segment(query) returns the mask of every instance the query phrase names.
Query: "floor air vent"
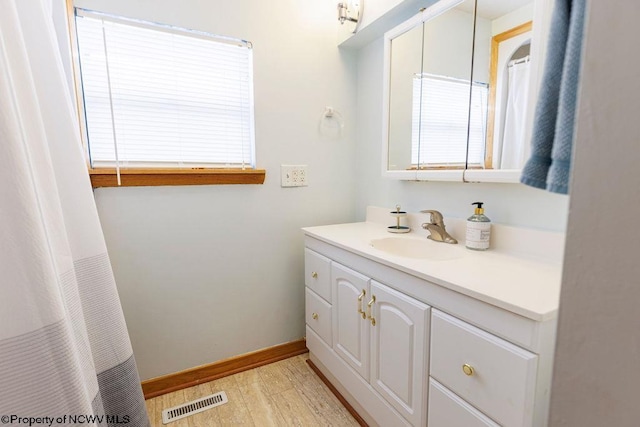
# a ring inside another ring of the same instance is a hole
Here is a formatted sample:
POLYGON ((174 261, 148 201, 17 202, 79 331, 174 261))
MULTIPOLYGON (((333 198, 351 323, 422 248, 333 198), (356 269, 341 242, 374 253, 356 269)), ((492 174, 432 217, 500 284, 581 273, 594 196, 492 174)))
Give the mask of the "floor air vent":
POLYGON ((162 411, 162 416, 163 424, 167 424, 174 421, 196 414, 217 406, 227 403, 228 399, 225 392, 223 391, 212 395, 202 398, 174 407, 162 411))

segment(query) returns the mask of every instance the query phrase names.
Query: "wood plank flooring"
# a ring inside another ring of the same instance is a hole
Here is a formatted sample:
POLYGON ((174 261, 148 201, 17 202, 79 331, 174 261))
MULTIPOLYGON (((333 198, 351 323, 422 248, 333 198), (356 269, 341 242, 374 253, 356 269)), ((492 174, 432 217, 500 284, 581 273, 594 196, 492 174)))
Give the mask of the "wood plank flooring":
POLYGON ((229 402, 198 414, 170 423, 168 427, 200 427, 237 425, 261 427, 266 426, 360 426, 326 386, 309 367, 306 361, 308 354, 304 354, 210 382, 147 400, 146 404, 152 427, 163 426, 161 410, 221 391, 226 391, 229 402))

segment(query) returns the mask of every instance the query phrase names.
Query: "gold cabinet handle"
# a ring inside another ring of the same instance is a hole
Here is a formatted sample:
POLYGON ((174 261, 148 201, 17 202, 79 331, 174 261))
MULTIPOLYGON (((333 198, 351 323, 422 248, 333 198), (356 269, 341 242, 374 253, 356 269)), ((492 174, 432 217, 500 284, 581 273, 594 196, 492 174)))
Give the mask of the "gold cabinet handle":
POLYGON ((366 315, 364 310, 362 308, 362 301, 366 294, 366 291, 363 289, 361 293, 359 294, 358 299, 358 303, 357 312, 361 315, 363 319, 366 319, 366 315))
POLYGON ((474 375, 475 371, 473 367, 472 366, 468 364, 464 364, 462 367, 462 369, 465 375, 470 376, 474 375))
POLYGON ((314 277, 314 279, 318 277, 318 273, 316 272, 312 272, 311 275, 313 279, 314 277))
POLYGON ((312 318, 315 320, 317 320, 319 316, 318 315, 318 314, 314 312, 313 314, 312 312, 312 318))
POLYGON ((372 295, 372 298, 367 305, 367 312, 368 310, 367 318, 370 319, 372 327, 376 325, 376 321, 374 317, 372 315, 372 305, 375 303, 376 299, 375 295, 372 295))

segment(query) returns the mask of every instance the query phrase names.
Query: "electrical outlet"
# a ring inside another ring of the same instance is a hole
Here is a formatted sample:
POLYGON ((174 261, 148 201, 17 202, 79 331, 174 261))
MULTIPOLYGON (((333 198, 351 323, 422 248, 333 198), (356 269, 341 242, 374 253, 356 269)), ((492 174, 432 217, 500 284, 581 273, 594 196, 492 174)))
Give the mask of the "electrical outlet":
POLYGON ((307 186, 308 184, 307 177, 308 179, 307 165, 281 165, 281 187, 294 187, 307 186))

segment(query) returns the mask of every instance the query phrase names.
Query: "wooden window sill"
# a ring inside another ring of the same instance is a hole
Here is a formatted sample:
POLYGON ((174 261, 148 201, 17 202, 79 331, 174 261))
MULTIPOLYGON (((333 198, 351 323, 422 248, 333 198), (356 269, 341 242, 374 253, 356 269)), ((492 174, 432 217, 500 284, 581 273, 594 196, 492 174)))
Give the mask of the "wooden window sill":
MULTIPOLYGON (((192 169, 128 168, 120 170, 121 186, 170 186, 193 185, 216 185, 239 184, 263 184, 267 172, 263 169, 220 169, 212 168, 192 169)), ((106 187, 118 187, 117 176, 115 168, 96 168, 88 170, 93 188, 106 187)))

